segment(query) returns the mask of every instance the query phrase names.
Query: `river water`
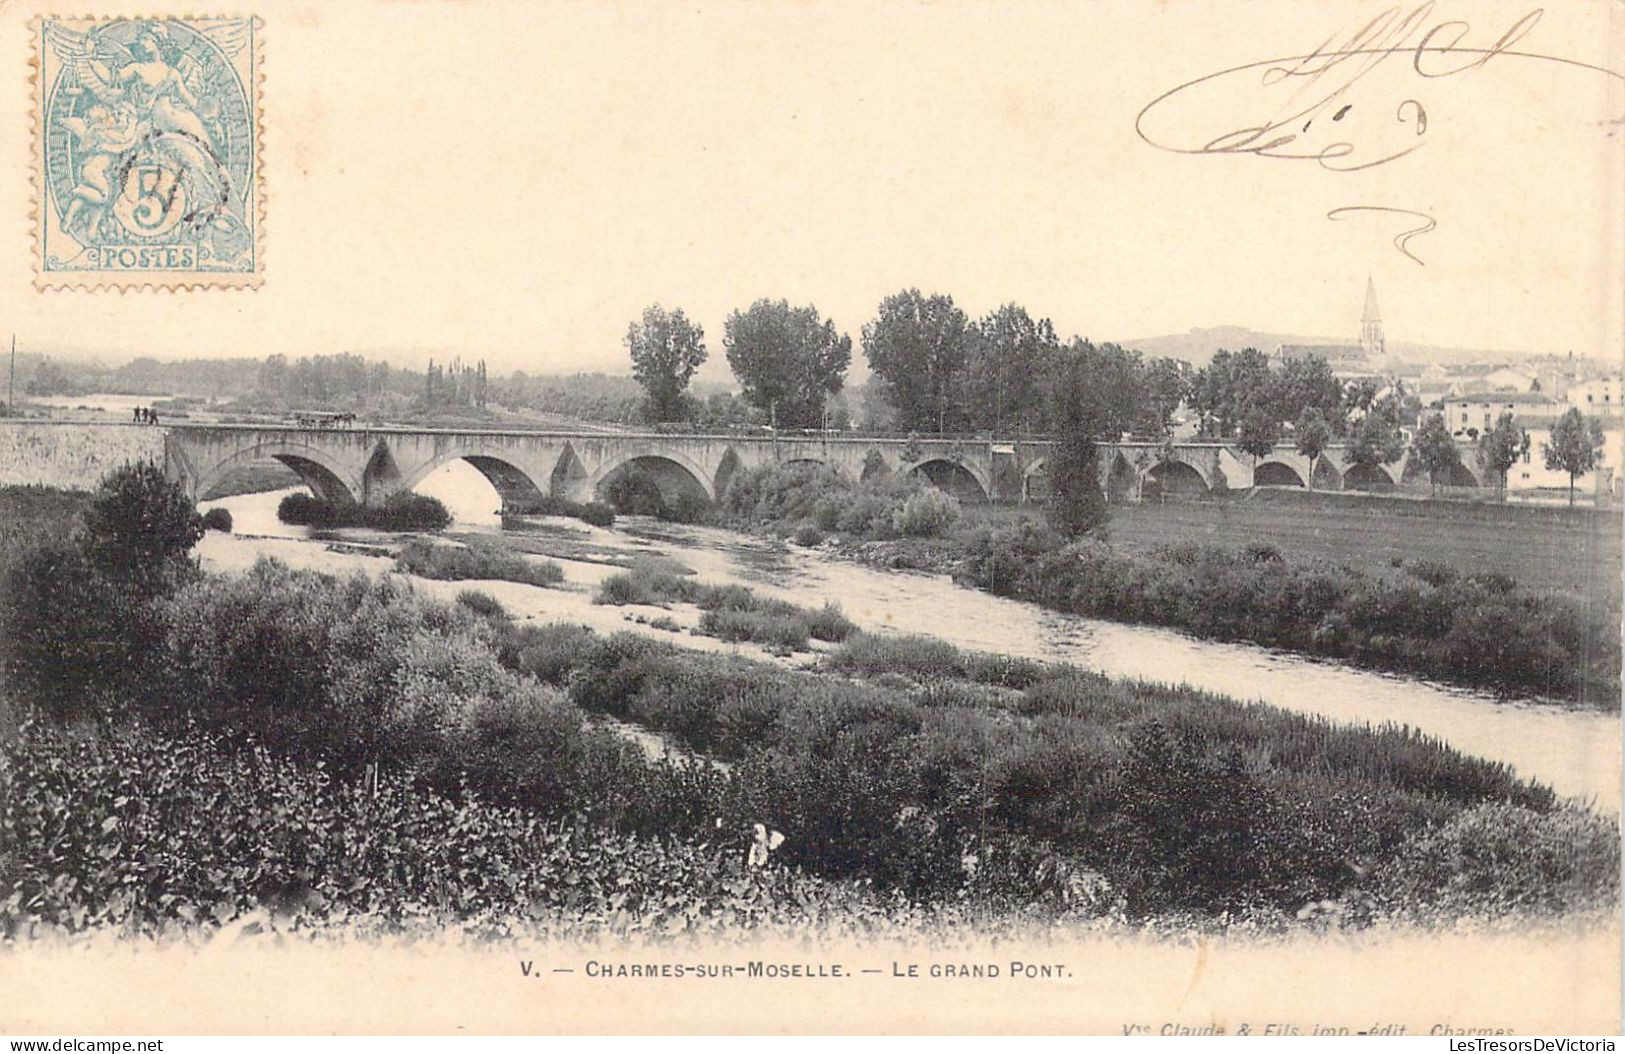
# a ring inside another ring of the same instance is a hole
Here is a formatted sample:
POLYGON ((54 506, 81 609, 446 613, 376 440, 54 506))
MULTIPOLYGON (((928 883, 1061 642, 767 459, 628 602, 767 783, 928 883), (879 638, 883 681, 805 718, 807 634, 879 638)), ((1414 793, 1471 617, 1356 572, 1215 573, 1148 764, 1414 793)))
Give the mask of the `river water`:
MULTIPOLYGON (((1490 693, 1318 661, 1254 646, 1201 640, 1167 629, 1126 625, 1068 615, 956 585, 944 576, 876 570, 833 555, 709 528, 679 526, 629 517, 607 531, 568 520, 539 520, 534 532, 519 532, 526 542, 550 548, 567 574, 563 588, 546 589, 506 582, 419 582, 424 591, 449 598, 472 585, 493 595, 516 617, 581 622, 603 631, 626 629, 671 637, 671 632, 646 623, 663 615, 685 630, 698 620, 695 611, 604 607, 590 602, 597 583, 630 558, 656 556, 684 563, 703 583, 742 583, 760 593, 813 607, 836 600, 850 619, 868 631, 927 634, 969 649, 1070 663, 1118 677, 1185 685, 1347 723, 1409 725, 1467 753, 1507 762, 1523 775, 1612 814, 1620 809, 1620 716, 1578 710, 1532 700, 1498 700, 1490 693)), ((297 566, 333 571, 388 572, 390 560, 346 547, 340 552, 275 518, 280 493, 237 496, 206 504, 231 510, 236 534, 210 534, 198 548, 206 568, 242 570, 263 554, 297 566)), ((452 530, 516 536, 499 530, 495 493, 474 469, 456 462, 416 488, 446 502, 458 519, 452 530)), ((683 634, 683 646, 764 656, 754 647, 683 634)), ((364 546, 386 543, 384 536, 344 530, 342 540, 364 546)))

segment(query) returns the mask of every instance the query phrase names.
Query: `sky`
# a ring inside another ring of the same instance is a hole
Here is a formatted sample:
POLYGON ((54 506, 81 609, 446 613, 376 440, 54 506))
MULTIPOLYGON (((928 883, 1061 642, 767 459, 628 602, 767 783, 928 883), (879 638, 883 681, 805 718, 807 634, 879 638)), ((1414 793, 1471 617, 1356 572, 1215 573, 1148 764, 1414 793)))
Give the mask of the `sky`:
MULTIPOLYGON (((1391 341, 1622 357, 1623 81, 1573 63, 1624 69, 1621 5, 1569 3, 1526 22, 1530 6, 1442 2, 1431 8, 1325 3, 786 2, 528 3, 352 0, 341 5, 254 0, 264 23, 264 285, 253 291, 36 292, 28 231, 30 185, 15 177, 0 186, 0 333, 15 330, 20 347, 179 357, 364 352, 410 366, 460 353, 499 370, 624 369, 626 327, 648 303, 682 308, 703 325, 718 378, 725 316, 763 296, 813 304, 856 339, 881 298, 909 286, 950 294, 973 317, 1014 300, 1069 334, 1118 341, 1222 324, 1354 339, 1368 274, 1376 283, 1391 341), (1398 40, 1490 48, 1505 35, 1540 60, 1499 54, 1451 76, 1436 75, 1484 56, 1438 55, 1392 55, 1352 80, 1357 55, 1321 75, 1266 84, 1268 66, 1201 82, 1137 117, 1154 98, 1212 73, 1344 43, 1387 11, 1398 40), (1288 156, 1178 152, 1290 116, 1288 156), (1333 171, 1414 148, 1398 159, 1355 171, 1333 171), (1397 246, 1394 236, 1430 220, 1430 230, 1397 246)), ((29 165, 29 90, 20 73, 0 96, 0 148, 14 177, 29 165)), ((0 56, 32 53, 31 17, 50 5, 15 0, 0 7, 0 56)))

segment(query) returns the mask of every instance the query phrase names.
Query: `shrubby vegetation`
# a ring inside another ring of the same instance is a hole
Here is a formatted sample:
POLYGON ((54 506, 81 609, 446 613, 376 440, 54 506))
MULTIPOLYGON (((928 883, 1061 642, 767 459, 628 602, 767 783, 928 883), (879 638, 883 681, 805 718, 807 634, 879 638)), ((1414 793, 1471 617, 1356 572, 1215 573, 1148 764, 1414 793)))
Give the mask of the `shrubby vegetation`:
POLYGON ((1340 563, 1286 558, 1275 546, 1256 542, 1234 550, 1214 545, 1175 545, 1148 555, 1131 554, 1098 539, 1069 540, 1043 524, 1023 519, 1001 526, 961 523, 932 540, 924 557, 899 538, 897 512, 922 483, 888 478, 859 484, 823 467, 792 465, 741 473, 723 498, 722 511, 734 525, 784 532, 811 526, 854 543, 884 541, 891 545, 863 552, 870 559, 950 570, 961 583, 1079 615, 1173 627, 1214 639, 1247 641, 1318 656, 1515 692, 1531 692, 1610 709, 1619 705, 1620 637, 1612 615, 1566 597, 1528 593, 1506 575, 1486 571, 1457 576, 1450 568, 1430 565, 1395 575, 1377 575, 1340 563))
POLYGON ((202 516, 202 524, 206 530, 213 530, 231 534, 233 526, 233 521, 230 511, 224 508, 217 507, 209 510, 202 516))
POLYGON ((303 493, 290 494, 283 498, 278 507, 278 517, 283 522, 295 525, 329 528, 361 527, 392 531, 439 530, 451 524, 451 514, 439 500, 432 497, 405 491, 390 495, 381 506, 350 502, 331 502, 303 493))
POLYGON ((743 870, 743 840, 736 831, 705 841, 629 833, 544 818, 528 807, 505 806, 460 790, 435 790, 391 771, 369 784, 194 729, 168 736, 137 725, 85 737, 34 725, 13 748, 0 778, 0 822, 11 835, 0 861, 0 937, 16 938, 105 927, 126 936, 165 935, 239 920, 269 926, 342 926, 359 936, 462 930, 478 936, 635 937, 645 940, 682 933, 721 935, 754 926, 846 933, 919 925, 925 914, 856 884, 827 882, 791 869, 743 870))
POLYGON ((530 559, 492 542, 473 541, 465 545, 441 543, 415 538, 406 542, 396 555, 395 566, 399 572, 437 580, 500 580, 545 587, 556 585, 564 580, 564 571, 555 561, 530 559))
POLYGON ((629 467, 612 477, 604 487, 604 496, 609 506, 619 514, 651 516, 678 523, 698 523, 706 520, 711 505, 701 495, 685 492, 668 500, 652 477, 634 467, 629 467))
POLYGON ((456 599, 459 604, 478 615, 489 618, 508 618, 508 614, 499 601, 486 592, 479 590, 467 589, 459 592, 456 599))
POLYGON ((508 525, 509 517, 520 517, 532 515, 545 516, 557 516, 575 518, 594 526, 605 528, 613 526, 615 518, 615 510, 612 506, 599 502, 580 503, 552 496, 544 496, 536 500, 507 502, 503 508, 504 525, 508 525))
POLYGON ((1042 527, 1019 525, 978 531, 964 538, 958 577, 990 591, 1077 614, 1176 627, 1210 638, 1248 641, 1310 654, 1516 691, 1577 699, 1593 706, 1617 707, 1619 699, 1619 639, 1616 626, 1604 615, 1565 598, 1527 594, 1506 576, 1491 572, 1460 576, 1430 565, 1402 578, 1377 577, 1340 564, 1286 561, 1275 550, 1253 546, 1239 552, 1208 545, 1172 545, 1151 556, 1130 556, 1093 540, 1066 544, 1042 527))
POLYGON ((788 534, 806 528, 864 538, 933 537, 945 534, 960 520, 959 502, 915 475, 884 475, 860 484, 827 467, 810 463, 758 467, 738 473, 731 481, 718 507, 720 516, 737 526, 765 526, 788 534))
MULTIPOLYGON (((1614 892, 1609 842, 1555 807, 1549 790, 1517 782, 1504 766, 1463 757, 1438 742, 1401 728, 1355 729, 1189 691, 1119 683, 1080 671, 965 654, 934 640, 857 637, 831 658, 834 667, 863 675, 862 684, 682 651, 628 633, 593 641, 578 626, 516 629, 524 645, 509 652, 524 671, 523 648, 549 662, 537 675, 567 686, 575 704, 662 731, 693 751, 729 760, 748 811, 791 833, 784 859, 832 875, 864 876, 927 899, 953 893, 1003 902, 1040 901, 1091 911, 1121 910, 1135 916, 1172 911, 1284 912, 1329 897, 1375 896, 1374 876, 1478 803, 1501 803, 1542 838, 1501 866, 1537 871, 1560 841, 1574 854, 1549 873, 1570 884, 1563 904, 1602 903, 1614 892)), ((1485 867, 1475 860, 1454 865, 1457 872, 1485 867)))
POLYGON ((728 641, 751 641, 791 651, 806 650, 809 638, 829 642, 841 642, 856 632, 856 627, 843 616, 838 606, 830 602, 820 610, 762 597, 739 585, 709 586, 675 574, 644 568, 636 568, 607 577, 601 584, 596 599, 598 603, 617 605, 657 605, 672 602, 693 603, 704 611, 699 627, 702 633, 728 641))
POLYGON ((19 515, 6 521, 0 558, 0 669, 11 697, 63 720, 96 710, 118 683, 143 682, 158 659, 158 630, 147 613, 151 603, 199 577, 189 551, 203 535, 202 520, 180 489, 151 464, 137 464, 112 472, 88 500, 60 499, 25 488, 13 489, 19 515), (77 523, 68 511, 78 510, 77 523))
POLYGON ((907 496, 900 507, 893 513, 893 529, 898 535, 918 537, 935 537, 946 533, 958 519, 960 514, 959 503, 954 497, 934 487, 926 486, 907 496))
MULTIPOLYGON (((1354 917, 1449 921, 1463 915, 1549 914, 1610 904, 1618 896, 1618 834, 1597 818, 1557 807, 1550 791, 1405 729, 1353 729, 1194 692, 1118 682, 1072 669, 963 653, 934 641, 856 636, 827 660, 836 676, 683 651, 645 638, 508 622, 482 603, 436 604, 397 579, 332 578, 263 561, 245 575, 202 578, 186 556, 197 526, 178 514, 116 522, 106 514, 129 495, 123 483, 97 496, 70 550, 113 596, 86 602, 82 582, 40 574, 33 562, 65 542, 7 526, 3 613, 7 696, 34 705, 0 772, 5 843, 0 844, 0 928, 11 934, 109 925, 140 934, 282 911, 378 932, 453 924, 495 934, 526 925, 561 932, 672 932, 760 924, 847 928, 916 924, 920 919, 1229 919, 1288 926, 1307 903, 1358 906, 1354 917), (107 649, 95 662, 70 667, 56 648, 10 646, 31 605, 45 605, 71 647, 107 649), (591 718, 601 713, 658 731, 690 758, 649 763, 639 747, 591 718), (753 822, 788 835, 765 871, 740 866, 753 822), (158 565, 133 569, 130 551, 164 553, 158 565)), ((762 611, 750 591, 665 582, 717 613, 762 611)), ((155 486, 149 498, 161 513, 172 495, 155 486)))

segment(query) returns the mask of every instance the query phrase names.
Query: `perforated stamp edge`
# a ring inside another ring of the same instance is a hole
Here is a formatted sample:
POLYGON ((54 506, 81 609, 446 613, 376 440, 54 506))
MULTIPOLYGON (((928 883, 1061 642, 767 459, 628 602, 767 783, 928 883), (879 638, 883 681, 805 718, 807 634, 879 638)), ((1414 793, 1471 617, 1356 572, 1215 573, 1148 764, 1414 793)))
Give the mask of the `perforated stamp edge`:
POLYGON ((265 81, 264 22, 258 15, 230 14, 180 14, 145 16, 52 15, 51 20, 84 23, 109 23, 119 21, 196 21, 245 19, 251 23, 251 76, 248 81, 254 118, 253 200, 255 261, 252 271, 224 272, 178 271, 167 274, 150 272, 79 272, 47 271, 44 265, 45 180, 42 142, 47 86, 44 82, 43 53, 46 16, 32 18, 27 64, 32 102, 29 120, 31 194, 29 220, 34 287, 40 291, 186 292, 208 290, 257 289, 263 284, 267 229, 266 189, 264 174, 264 120, 263 90, 265 81))

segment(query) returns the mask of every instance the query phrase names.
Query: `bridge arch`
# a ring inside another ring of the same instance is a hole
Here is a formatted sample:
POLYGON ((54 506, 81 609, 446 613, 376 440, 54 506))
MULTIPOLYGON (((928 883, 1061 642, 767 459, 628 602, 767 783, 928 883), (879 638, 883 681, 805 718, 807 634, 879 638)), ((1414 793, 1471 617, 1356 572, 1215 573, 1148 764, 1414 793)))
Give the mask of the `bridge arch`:
POLYGON ((1255 466, 1253 477, 1253 486, 1284 486, 1301 488, 1305 487, 1305 481, 1299 472, 1291 466, 1281 461, 1267 461, 1255 466))
POLYGON ((310 445, 285 442, 255 444, 235 451, 209 468, 199 472, 194 486, 196 495, 206 494, 220 478, 236 467, 256 461, 277 460, 295 472, 303 484, 322 500, 337 503, 357 503, 363 499, 364 489, 362 480, 356 477, 351 469, 322 449, 310 445))
POLYGON ((988 480, 973 466, 946 458, 927 458, 909 468, 909 474, 921 476, 938 488, 952 494, 963 502, 979 504, 989 502, 991 490, 988 480))
POLYGON ((540 500, 547 492, 535 482, 534 470, 526 467, 506 452, 493 452, 482 446, 455 446, 431 458, 400 479, 393 489, 412 490, 437 471, 458 460, 463 460, 480 472, 496 491, 505 505, 540 500))
POLYGON ((595 497, 600 495, 617 480, 633 476, 647 477, 659 490, 661 499, 668 508, 685 495, 695 496, 707 501, 716 500, 710 474, 691 458, 678 450, 646 451, 620 457, 605 464, 590 478, 590 491, 595 497))
POLYGON ((1395 481, 1390 473, 1382 466, 1366 466, 1355 464, 1347 467, 1343 474, 1343 489, 1381 492, 1392 490, 1395 485, 1395 481))
POLYGON ((1422 464, 1421 459, 1412 456, 1405 463, 1400 482, 1404 483, 1419 482, 1451 487, 1478 487, 1482 485, 1473 470, 1459 460, 1438 474, 1436 479, 1422 464))
POLYGON ((1448 478, 1444 481, 1445 485, 1455 487, 1480 487, 1484 485, 1469 467, 1462 462, 1458 461, 1453 463, 1447 474, 1448 478))
POLYGON ((1176 459, 1156 462, 1146 470, 1143 491, 1148 495, 1160 499, 1198 497, 1206 495, 1210 488, 1209 482, 1200 470, 1186 462, 1176 459))

